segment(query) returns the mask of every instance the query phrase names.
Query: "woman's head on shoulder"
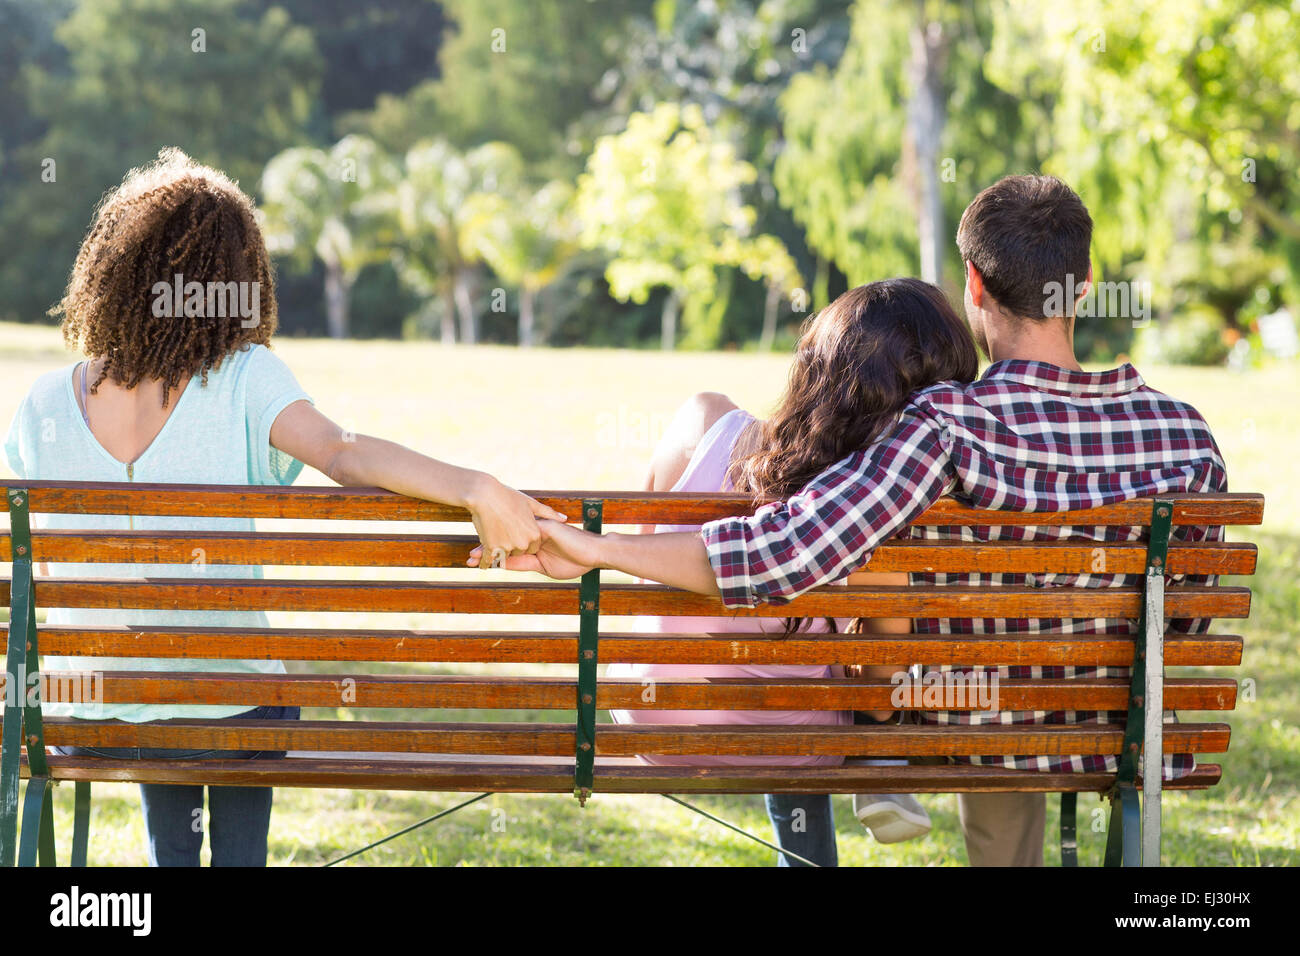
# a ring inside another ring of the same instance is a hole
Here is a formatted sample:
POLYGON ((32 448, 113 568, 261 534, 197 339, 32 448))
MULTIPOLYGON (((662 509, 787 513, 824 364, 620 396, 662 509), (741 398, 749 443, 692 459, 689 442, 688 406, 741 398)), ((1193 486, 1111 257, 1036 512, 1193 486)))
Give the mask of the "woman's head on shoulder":
POLYGON ((103 197, 78 254, 63 299, 50 313, 61 316, 65 341, 101 363, 91 389, 107 379, 127 389, 143 381, 161 380, 165 395, 194 374, 203 377, 236 350, 268 343, 278 324, 273 273, 253 201, 222 172, 194 161, 179 149, 167 148, 151 163, 128 171, 121 184, 103 197))
POLYGON ((796 493, 825 468, 885 436, 915 393, 946 380, 966 384, 978 377, 979 357, 968 326, 938 287, 915 278, 891 278, 852 288, 805 322, 798 344, 787 389, 775 413, 765 423, 758 451, 734 462, 731 479, 737 488, 768 500, 784 499, 796 493))

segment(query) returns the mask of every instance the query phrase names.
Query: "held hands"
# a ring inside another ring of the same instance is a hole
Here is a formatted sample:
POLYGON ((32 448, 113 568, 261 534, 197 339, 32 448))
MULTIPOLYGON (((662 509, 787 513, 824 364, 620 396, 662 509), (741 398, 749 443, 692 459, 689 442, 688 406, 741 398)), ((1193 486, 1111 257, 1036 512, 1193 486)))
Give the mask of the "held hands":
POLYGON ((549 523, 566 521, 565 516, 530 497, 484 475, 468 507, 481 544, 473 553, 468 565, 483 568, 495 566, 509 566, 508 559, 535 555, 542 544, 543 538, 538 519, 549 519, 549 523))
MULTIPOLYGON (((541 535, 540 546, 507 558, 502 566, 509 570, 539 572, 556 579, 570 579, 579 577, 599 564, 599 548, 602 537, 567 525, 561 520, 551 520, 543 516, 536 522, 541 535)), ((466 563, 471 567, 485 567, 484 560, 484 545, 473 550, 466 563)))

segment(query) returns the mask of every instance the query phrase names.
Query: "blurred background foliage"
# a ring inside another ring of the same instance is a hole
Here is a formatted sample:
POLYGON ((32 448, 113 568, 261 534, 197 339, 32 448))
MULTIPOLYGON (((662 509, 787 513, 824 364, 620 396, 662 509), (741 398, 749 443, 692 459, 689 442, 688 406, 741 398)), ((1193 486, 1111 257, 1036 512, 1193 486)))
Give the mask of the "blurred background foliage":
POLYGON ((978 190, 1005 174, 1041 170, 1062 176, 1082 194, 1096 221, 1093 257, 1097 280, 1143 284, 1154 321, 1136 332, 1131 314, 1095 316, 1079 322, 1080 353, 1103 362, 1128 353, 1203 364, 1260 352, 1257 320, 1300 303, 1300 4, 1293 0, 1082 0, 1062 5, 1013 0, 974 4, 952 0, 388 0, 0 0, 0 320, 47 322, 99 196, 167 144, 226 170, 259 200, 279 269, 281 323, 286 334, 440 339, 444 342, 764 349, 790 344, 801 321, 851 284, 907 273, 938 281, 959 302, 963 275, 953 238, 961 211, 978 190))

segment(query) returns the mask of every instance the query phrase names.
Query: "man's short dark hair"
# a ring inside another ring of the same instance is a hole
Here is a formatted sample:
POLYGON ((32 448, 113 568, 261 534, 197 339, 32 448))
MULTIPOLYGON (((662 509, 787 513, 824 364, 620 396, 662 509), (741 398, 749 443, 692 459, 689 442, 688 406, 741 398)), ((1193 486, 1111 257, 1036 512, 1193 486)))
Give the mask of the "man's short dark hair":
POLYGON ((972 263, 981 275, 986 289, 1009 313, 1033 319, 1046 318, 1052 289, 1065 290, 1064 300, 1057 291, 1056 302, 1064 302, 1065 313, 1052 309, 1054 316, 1072 312, 1074 303, 1068 289, 1079 289, 1088 275, 1092 220, 1080 197, 1058 178, 1042 175, 1014 175, 1001 179, 978 194, 964 212, 957 233, 957 243, 963 259, 972 263))

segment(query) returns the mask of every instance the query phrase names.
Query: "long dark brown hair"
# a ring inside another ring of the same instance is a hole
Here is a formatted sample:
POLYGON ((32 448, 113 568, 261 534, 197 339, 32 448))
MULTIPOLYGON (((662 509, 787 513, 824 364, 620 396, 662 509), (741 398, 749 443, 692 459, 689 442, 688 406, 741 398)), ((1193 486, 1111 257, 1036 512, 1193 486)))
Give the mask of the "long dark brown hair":
MULTIPOLYGON (((979 358, 967 323, 957 315, 941 289, 915 278, 893 278, 850 289, 803 325, 787 389, 775 412, 761 424, 732 462, 727 476, 738 491, 751 493, 756 505, 792 497, 829 466, 869 446, 888 433, 915 392, 944 381, 970 383, 978 374, 979 358)), ((799 619, 787 621, 787 634, 799 629, 799 619)))

